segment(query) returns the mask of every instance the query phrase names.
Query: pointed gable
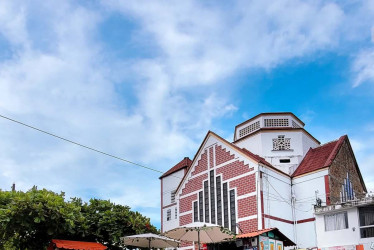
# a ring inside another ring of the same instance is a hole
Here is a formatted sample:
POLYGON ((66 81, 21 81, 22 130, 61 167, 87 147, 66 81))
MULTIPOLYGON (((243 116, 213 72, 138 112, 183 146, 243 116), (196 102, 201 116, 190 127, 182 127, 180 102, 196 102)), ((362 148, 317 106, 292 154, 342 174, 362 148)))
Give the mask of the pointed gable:
POLYGON ((348 137, 345 135, 339 138, 338 140, 334 141, 324 144, 319 147, 315 148, 310 148, 303 160, 299 166, 293 174, 292 177, 300 176, 305 174, 319 170, 330 166, 335 157, 344 141, 348 137))

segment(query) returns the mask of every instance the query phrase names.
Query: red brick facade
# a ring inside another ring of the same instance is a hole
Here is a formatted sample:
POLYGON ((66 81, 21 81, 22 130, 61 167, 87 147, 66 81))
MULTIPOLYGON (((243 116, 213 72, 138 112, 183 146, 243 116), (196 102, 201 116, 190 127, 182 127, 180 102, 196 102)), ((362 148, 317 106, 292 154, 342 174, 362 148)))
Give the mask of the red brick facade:
POLYGON ((197 177, 193 178, 192 178, 188 181, 182 191, 182 195, 185 195, 192 192, 199 190, 203 188, 203 181, 207 179, 208 178, 208 174, 203 174, 197 177))
POLYGON ((219 165, 230 160, 234 159, 234 155, 232 155, 220 146, 215 145, 216 161, 216 165, 219 165))
POLYGON ((229 185, 230 185, 230 189, 237 187, 237 196, 239 196, 251 193, 256 191, 256 185, 255 178, 256 180, 255 174, 250 174, 252 175, 245 176, 235 180, 231 181, 229 185))
POLYGON ((253 168, 249 168, 249 166, 248 165, 244 165, 244 162, 238 160, 236 161, 223 166, 216 169, 216 174, 222 174, 223 176, 223 181, 224 181, 249 172, 253 170, 253 168))
POLYGON ((194 169, 192 173, 192 175, 196 175, 202 172, 206 171, 208 166, 207 165, 208 161, 207 163, 207 151, 206 149, 202 155, 201 153, 201 157, 200 160, 199 160, 197 165, 194 169))
POLYGON ((185 214, 187 215, 183 215, 179 217, 179 220, 180 226, 186 225, 192 223, 192 214, 185 214))
MULTIPOLYGON (((238 206, 238 218, 242 218, 251 216, 257 214, 257 200, 256 196, 251 196, 249 197, 237 200, 238 206)), ((257 228, 257 225, 256 226, 257 228)))
POLYGON ((193 195, 188 196, 184 198, 181 198, 179 202, 179 209, 180 213, 183 213, 188 211, 192 211, 192 205, 193 201, 197 200, 197 194, 193 194, 193 195))
POLYGON ((240 231, 239 229, 240 234, 242 230, 244 232, 242 233, 247 233, 255 231, 259 230, 257 229, 258 222, 257 218, 253 219, 252 219, 244 221, 238 223, 239 225, 240 231))

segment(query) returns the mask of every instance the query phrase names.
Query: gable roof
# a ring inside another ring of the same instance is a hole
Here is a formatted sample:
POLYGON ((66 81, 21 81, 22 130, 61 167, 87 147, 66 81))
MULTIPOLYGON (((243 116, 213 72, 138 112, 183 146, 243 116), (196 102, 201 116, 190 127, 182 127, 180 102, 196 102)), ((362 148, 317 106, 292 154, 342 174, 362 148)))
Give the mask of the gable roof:
POLYGON ((343 135, 338 140, 327 143, 315 148, 310 148, 306 155, 292 176, 293 177, 299 176, 305 174, 329 167, 332 163, 344 141, 348 138, 347 135, 343 135))
POLYGON ((54 249, 54 247, 60 248, 63 249, 68 249, 87 250, 102 250, 107 249, 107 247, 99 243, 93 242, 72 241, 68 240, 63 240, 53 239, 49 248, 47 249, 54 249))
POLYGON ((202 150, 203 146, 209 137, 210 135, 215 137, 229 147, 238 152, 242 155, 251 160, 258 163, 272 168, 286 175, 287 175, 274 167, 268 162, 263 158, 257 155, 256 155, 245 149, 240 148, 232 143, 226 140, 215 133, 209 130, 205 137, 195 155, 190 165, 190 166, 179 184, 177 188, 177 193, 184 182, 189 171, 190 171, 191 167, 196 161, 200 151, 202 150))
POLYGON ((160 179, 172 174, 184 168, 188 168, 187 169, 191 166, 192 162, 189 158, 190 157, 186 157, 178 163, 166 172, 161 176, 159 177, 160 179))

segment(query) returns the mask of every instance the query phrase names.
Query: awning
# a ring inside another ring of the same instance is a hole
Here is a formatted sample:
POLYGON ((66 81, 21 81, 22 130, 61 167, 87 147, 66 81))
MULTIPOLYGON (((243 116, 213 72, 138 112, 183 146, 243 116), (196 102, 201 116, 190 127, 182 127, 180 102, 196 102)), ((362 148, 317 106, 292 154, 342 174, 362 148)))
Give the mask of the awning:
POLYGON ((268 228, 270 229, 265 229, 248 233, 242 234, 236 236, 237 239, 246 238, 250 238, 258 236, 268 232, 272 232, 279 237, 281 241, 283 241, 284 246, 295 246, 296 244, 283 234, 276 228, 268 228))
MULTIPOLYGON (((53 239, 51 243, 51 246, 63 249, 85 250, 103 250, 107 249, 107 247, 99 243, 93 242, 87 242, 75 241, 63 240, 53 239)), ((52 249, 54 248, 50 248, 48 249, 52 249)))

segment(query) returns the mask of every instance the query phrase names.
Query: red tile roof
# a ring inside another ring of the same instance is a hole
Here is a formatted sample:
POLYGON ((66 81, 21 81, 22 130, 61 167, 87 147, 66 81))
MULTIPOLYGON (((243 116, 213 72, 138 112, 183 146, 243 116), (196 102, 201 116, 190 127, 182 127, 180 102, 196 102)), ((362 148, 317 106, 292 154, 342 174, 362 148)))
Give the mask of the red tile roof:
POLYGON ((93 242, 87 242, 75 241, 63 240, 53 239, 49 248, 50 249, 54 249, 54 247, 56 247, 62 249, 66 249, 85 250, 102 250, 107 249, 107 247, 99 243, 93 242))
POLYGON ((275 228, 268 228, 270 229, 265 229, 261 230, 248 233, 242 234, 237 235, 236 238, 248 238, 257 236, 262 234, 273 230, 275 228))
POLYGON ((283 241, 284 246, 295 246, 296 244, 286 236, 277 228, 271 228, 267 229, 264 229, 257 231, 252 232, 244 234, 237 235, 236 238, 240 239, 243 238, 249 238, 256 237, 260 235, 271 231, 282 241, 283 241))
POLYGON ((327 143, 316 148, 310 148, 306 155, 302 161, 299 166, 293 174, 292 177, 298 176, 328 167, 331 165, 345 139, 347 139, 347 135, 343 135, 338 140, 327 143))
POLYGON ((192 162, 188 157, 185 157, 183 160, 178 163, 173 167, 163 174, 160 178, 160 179, 169 175, 176 172, 177 171, 184 168, 188 168, 187 169, 191 166, 192 162))

